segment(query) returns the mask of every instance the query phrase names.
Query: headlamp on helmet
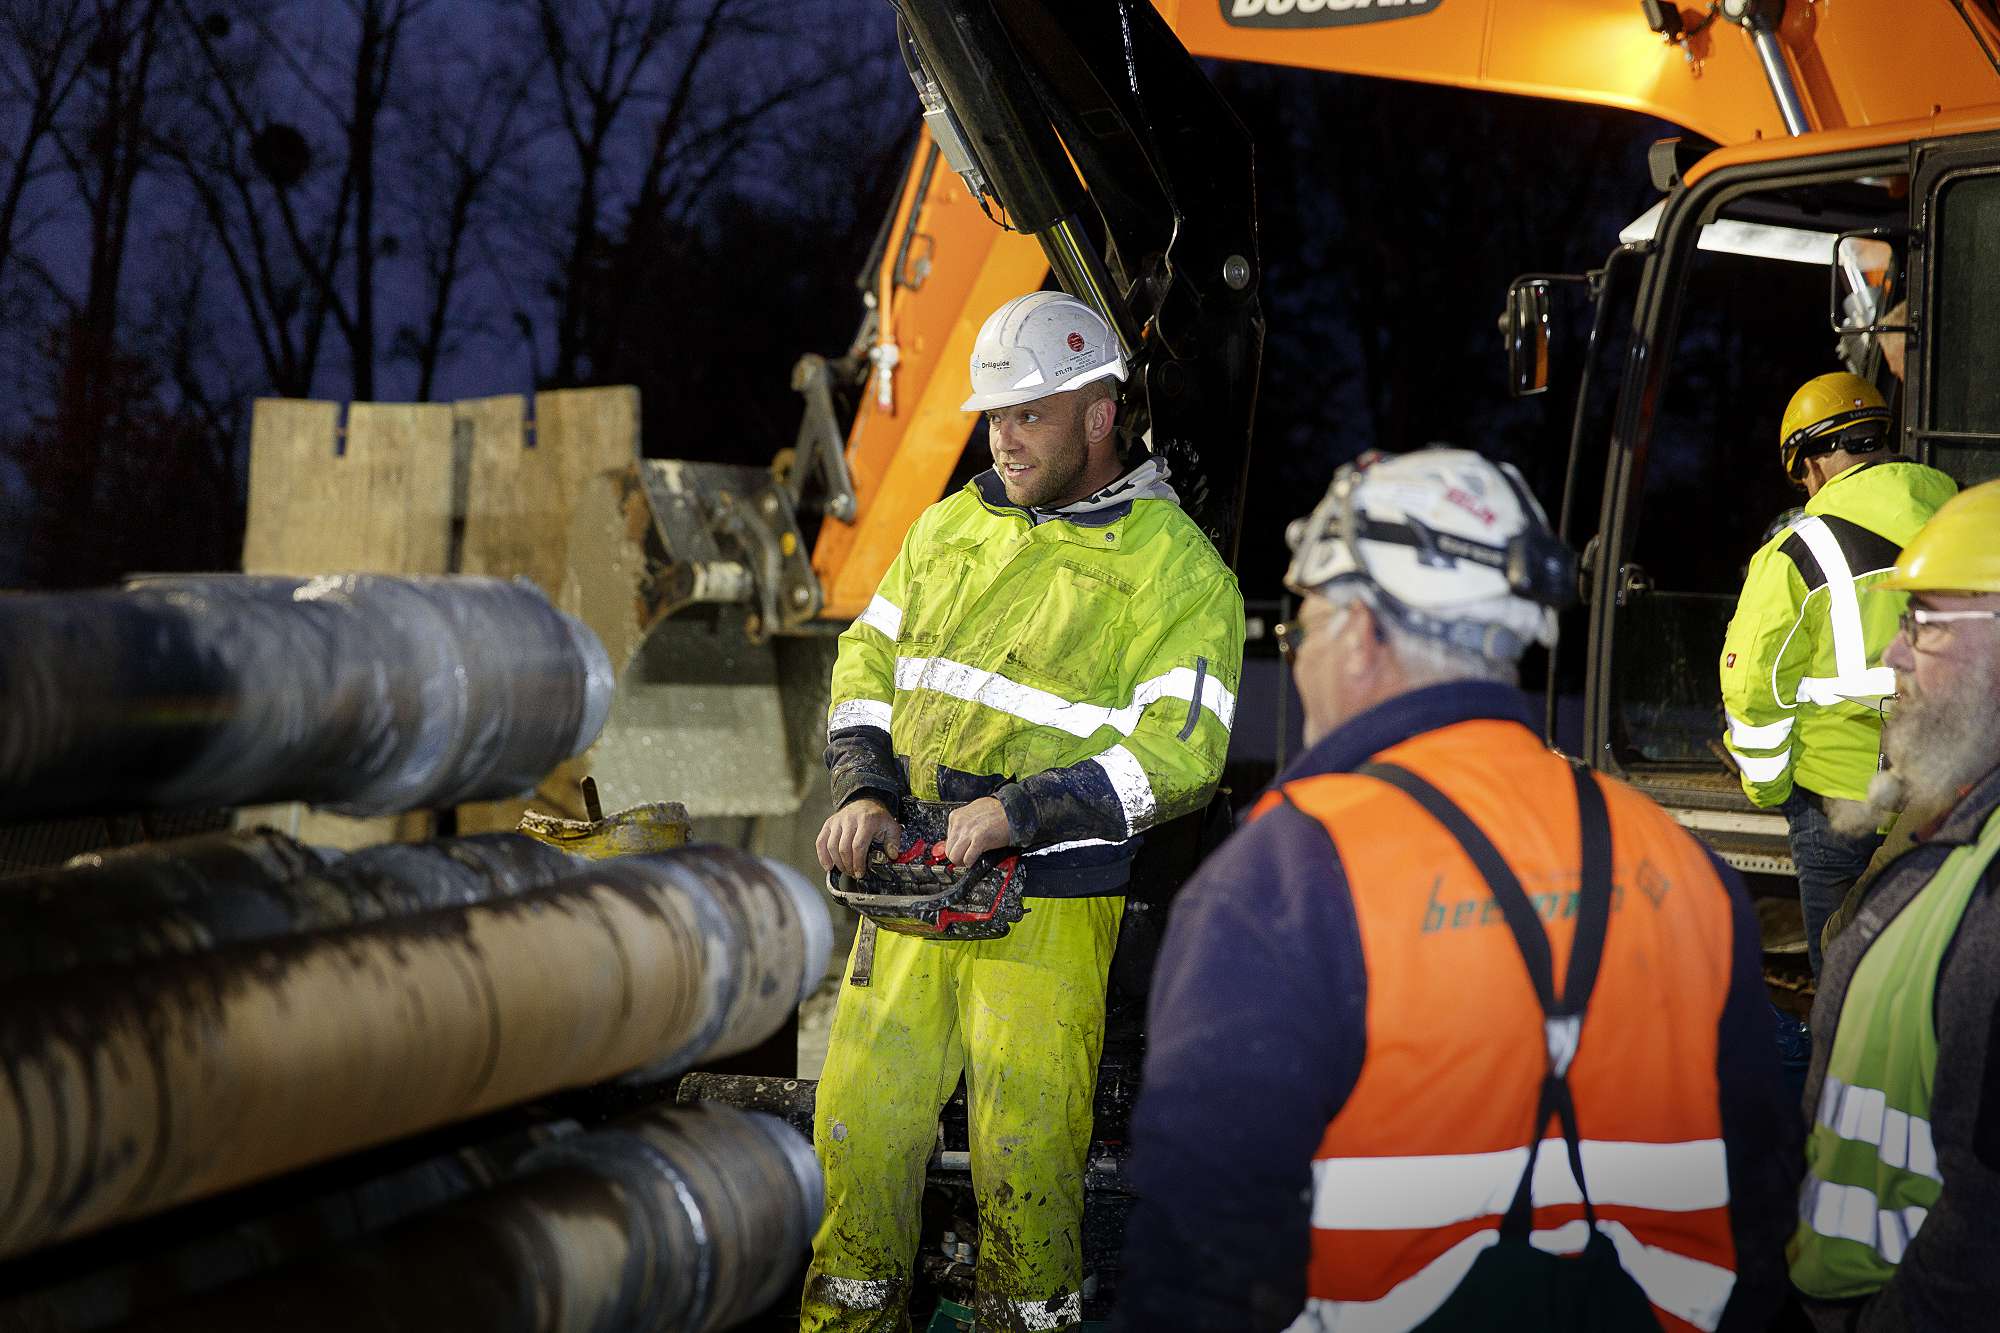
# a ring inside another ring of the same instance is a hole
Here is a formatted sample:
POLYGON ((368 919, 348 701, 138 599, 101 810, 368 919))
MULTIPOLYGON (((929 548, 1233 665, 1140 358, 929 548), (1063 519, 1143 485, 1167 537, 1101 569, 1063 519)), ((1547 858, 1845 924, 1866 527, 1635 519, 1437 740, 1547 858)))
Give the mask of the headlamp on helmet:
POLYGON ((1358 581, 1375 606, 1406 629, 1486 657, 1512 661, 1532 642, 1554 643, 1556 612, 1575 601, 1576 563, 1572 551, 1556 537, 1518 471, 1465 450, 1435 446, 1403 457, 1371 453, 1340 469, 1318 507, 1286 531, 1294 555, 1285 584, 1300 596, 1340 583, 1358 581))
POLYGON ((1807 459, 1835 452, 1868 453, 1887 447, 1890 429, 1890 413, 1881 392, 1870 382, 1852 373, 1838 372, 1815 377, 1802 385, 1789 402, 1780 426, 1780 457, 1787 478, 1803 485, 1807 459))

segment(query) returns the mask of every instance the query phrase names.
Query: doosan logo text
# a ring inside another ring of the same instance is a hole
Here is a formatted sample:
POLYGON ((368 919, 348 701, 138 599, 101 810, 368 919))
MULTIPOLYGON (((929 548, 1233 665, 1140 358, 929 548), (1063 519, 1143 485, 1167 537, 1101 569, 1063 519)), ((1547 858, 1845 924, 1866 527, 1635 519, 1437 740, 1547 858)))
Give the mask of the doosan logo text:
POLYGON ((1235 26, 1292 28, 1335 26, 1375 22, 1419 16, 1436 10, 1444 0, 1220 0, 1222 17, 1235 26))

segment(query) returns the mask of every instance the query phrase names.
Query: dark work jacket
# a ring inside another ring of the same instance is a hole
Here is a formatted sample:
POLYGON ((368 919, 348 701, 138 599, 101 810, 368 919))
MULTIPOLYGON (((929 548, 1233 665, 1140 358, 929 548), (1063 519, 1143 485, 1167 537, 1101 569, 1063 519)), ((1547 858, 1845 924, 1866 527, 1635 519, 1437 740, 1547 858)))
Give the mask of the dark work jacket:
MULTIPOLYGON (((1187 1330, 1239 1333, 1285 1329, 1305 1305, 1313 1154, 1354 1087, 1364 1060, 1368 977, 1344 871, 1322 826, 1290 806, 1279 806, 1238 832, 1202 867, 1175 904, 1151 994, 1143 1088, 1134 1116, 1131 1178, 1138 1198, 1128 1226, 1115 1328, 1133 1333, 1187 1330)), ((1739 1274, 1724 1328, 1763 1329, 1786 1287, 1783 1244, 1793 1222, 1802 1163, 1797 1118, 1781 1090, 1757 921, 1734 870, 1716 862, 1734 907, 1733 970, 1719 1035, 1718 1076, 1739 1274)), ((1282 773, 1275 785, 1318 774, 1351 771, 1382 750, 1430 730, 1485 717, 1532 723, 1520 691, 1493 684, 1457 683, 1413 691, 1374 708, 1317 742, 1282 773)), ((1448 1023, 1478 1007, 1477 995, 1438 996, 1437 1022, 1448 1023)))

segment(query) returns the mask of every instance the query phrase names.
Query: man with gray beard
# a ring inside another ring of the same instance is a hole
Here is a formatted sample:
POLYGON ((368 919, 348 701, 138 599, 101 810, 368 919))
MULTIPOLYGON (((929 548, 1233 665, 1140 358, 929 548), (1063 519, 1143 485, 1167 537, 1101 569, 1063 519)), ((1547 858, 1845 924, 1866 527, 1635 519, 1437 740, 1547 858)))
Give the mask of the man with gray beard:
POLYGON ((2000 796, 2000 482, 1988 482, 1949 500, 1899 554, 1893 574, 1877 586, 1911 594, 1901 627, 1882 659, 1895 672, 1897 695, 1883 738, 1891 769, 1873 782, 1863 819, 1873 826, 1898 808, 1917 830, 1913 846, 1878 875, 1846 931, 1828 941, 1812 1019, 1815 1041, 1806 1099, 1811 1118, 1797 1230, 1789 1248, 1791 1276, 1820 1330, 1961 1329, 1991 1327, 2000 1296, 1993 1222, 2000 1214, 2000 796))

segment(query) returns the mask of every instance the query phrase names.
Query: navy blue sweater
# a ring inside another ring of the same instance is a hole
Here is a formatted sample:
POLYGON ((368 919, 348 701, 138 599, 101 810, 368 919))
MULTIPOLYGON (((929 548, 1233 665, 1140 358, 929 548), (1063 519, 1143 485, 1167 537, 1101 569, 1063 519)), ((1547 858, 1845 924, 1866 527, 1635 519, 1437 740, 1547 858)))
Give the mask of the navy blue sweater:
MULTIPOLYGON (((1354 1088, 1364 1058, 1368 984, 1353 904, 1332 842, 1312 818, 1282 805, 1232 836, 1200 870, 1175 903, 1152 991, 1143 1090, 1134 1115, 1131 1179, 1139 1198, 1128 1227, 1116 1330, 1244 1332, 1284 1329, 1303 1308, 1310 1237, 1311 1162, 1328 1126, 1354 1088)), ((1718 1072, 1740 1276, 1723 1327, 1764 1329, 1785 1288, 1783 1245, 1792 1224, 1800 1170, 1798 1115, 1782 1092, 1755 914, 1734 871, 1716 862, 1735 909, 1734 968, 1720 1031, 1718 1072)), ((1414 691, 1369 711, 1307 749, 1277 781, 1352 770, 1380 751, 1427 731, 1474 719, 1497 718, 1532 726, 1521 692, 1497 685, 1455 684, 1414 691)))

